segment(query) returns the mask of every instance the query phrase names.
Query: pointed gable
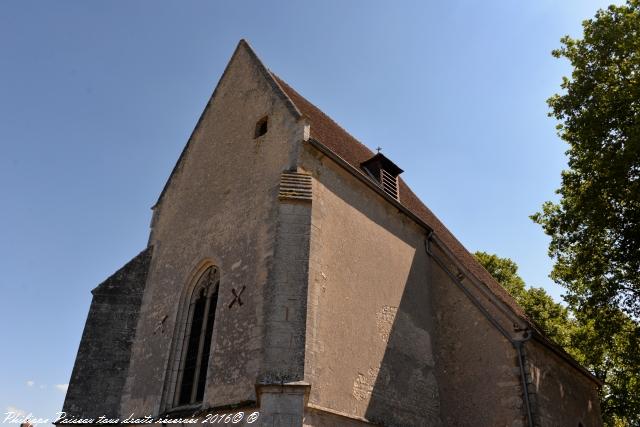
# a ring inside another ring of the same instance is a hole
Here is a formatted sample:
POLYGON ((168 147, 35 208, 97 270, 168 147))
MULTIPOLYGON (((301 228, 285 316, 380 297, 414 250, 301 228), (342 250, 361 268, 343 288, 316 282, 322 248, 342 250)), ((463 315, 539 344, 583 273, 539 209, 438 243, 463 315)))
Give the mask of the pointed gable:
MULTIPOLYGON (((351 135, 338 124, 266 67, 245 39, 241 39, 238 44, 217 85, 171 173, 154 207, 160 203, 170 184, 180 167, 193 139, 217 93, 220 84, 225 78, 232 64, 241 51, 246 52, 279 98, 284 102, 290 112, 297 118, 304 116, 310 123, 310 137, 318 141, 355 168, 360 170, 360 165, 373 157, 375 153, 351 135)), ((526 315, 511 296, 475 259, 432 212, 424 205, 403 180, 399 178, 398 189, 400 202, 430 227, 465 267, 519 316, 526 319, 526 315)))
POLYGON ((152 209, 159 205, 165 194, 172 180, 178 172, 191 145, 195 135, 201 127, 202 123, 218 93, 221 84, 225 79, 228 74, 230 69, 241 53, 246 53, 250 60, 252 65, 256 67, 272 89, 278 98, 282 100, 293 117, 297 119, 303 116, 301 112, 288 96, 279 83, 279 82, 265 66, 245 39, 241 39, 235 49, 216 86, 196 124, 188 140, 170 174, 155 204, 152 209))

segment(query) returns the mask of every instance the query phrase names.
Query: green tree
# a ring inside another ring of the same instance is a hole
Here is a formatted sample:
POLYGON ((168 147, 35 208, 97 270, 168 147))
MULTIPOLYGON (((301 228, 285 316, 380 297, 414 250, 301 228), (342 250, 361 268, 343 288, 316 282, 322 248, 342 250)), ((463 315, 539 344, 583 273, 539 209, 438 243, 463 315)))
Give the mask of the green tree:
POLYGON ((503 258, 496 255, 478 251, 474 255, 483 266, 512 296, 538 328, 549 338, 569 351, 571 342, 571 335, 576 326, 574 321, 570 318, 568 310, 562 305, 554 301, 552 297, 542 288, 526 287, 524 280, 518 274, 518 265, 509 258, 503 258))
POLYGON ((572 332, 570 348, 569 352, 584 366, 605 383, 600 393, 600 402, 604 420, 606 426, 640 426, 640 354, 638 350, 639 340, 637 324, 622 312, 618 310, 610 312, 610 319, 604 319, 602 315, 595 315, 587 313, 575 313, 579 327, 572 332))
POLYGON ((473 254, 481 264, 498 282, 504 288, 515 298, 518 303, 521 303, 526 292, 524 280, 518 274, 518 267, 515 262, 508 258, 502 258, 494 254, 490 254, 482 251, 478 251, 473 254))
POLYGON ((640 0, 628 0, 626 4, 597 11, 595 18, 583 21, 583 39, 574 39, 566 36, 561 39, 562 47, 552 52, 555 57, 568 59, 572 67, 571 77, 564 77, 561 87, 564 91, 549 98, 550 115, 558 120, 558 134, 568 145, 568 169, 563 171, 558 203, 546 202, 532 218, 551 238, 549 254, 555 261, 551 278, 568 289, 564 297, 581 329, 573 334, 572 343, 583 363, 606 383, 602 391, 602 408, 607 425, 640 425, 640 323, 640 0))
POLYGON ((573 68, 571 78, 564 77, 561 86, 563 93, 552 96, 548 101, 552 115, 559 121, 559 135, 568 145, 568 170, 563 171, 559 203, 545 202, 541 212, 531 216, 551 238, 549 253, 556 260, 551 277, 568 289, 567 301, 576 309, 614 307, 636 319, 640 318, 640 0, 629 0, 626 5, 599 10, 594 18, 583 22, 584 39, 562 38, 563 47, 552 52, 554 56, 568 58, 573 68))

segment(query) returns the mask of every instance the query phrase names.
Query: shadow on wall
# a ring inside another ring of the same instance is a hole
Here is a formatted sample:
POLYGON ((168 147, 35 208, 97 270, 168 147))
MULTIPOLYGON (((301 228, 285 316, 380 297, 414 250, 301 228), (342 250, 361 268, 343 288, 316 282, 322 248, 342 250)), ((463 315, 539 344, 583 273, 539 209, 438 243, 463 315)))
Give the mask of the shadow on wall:
MULTIPOLYGON (((351 398, 362 403, 366 420, 385 425, 441 425, 439 396, 432 345, 433 317, 429 282, 429 259, 424 247, 426 232, 389 204, 381 200, 369 189, 359 184, 354 188, 347 172, 327 173, 326 169, 316 177, 332 196, 338 198, 345 207, 356 209, 368 223, 355 223, 350 226, 338 225, 348 228, 351 233, 378 233, 368 225, 375 225, 382 235, 389 234, 394 236, 376 243, 391 246, 383 248, 368 246, 371 242, 370 236, 354 235, 352 240, 360 242, 345 244, 351 251, 369 259, 358 264, 360 269, 378 266, 393 265, 403 270, 389 274, 380 274, 370 283, 362 277, 371 277, 370 271, 363 274, 353 273, 354 282, 343 288, 353 299, 360 298, 363 292, 369 293, 366 299, 368 308, 359 304, 352 306, 352 317, 347 320, 356 323, 362 321, 361 315, 376 323, 374 328, 364 325, 354 338, 363 348, 349 352, 358 359, 350 364, 354 378, 348 386, 351 398), (402 277, 404 282, 386 283, 382 277, 402 277), (373 286, 388 286, 387 290, 369 288, 373 286), (390 254, 396 247, 402 252, 390 254), (396 262, 388 263, 391 257, 396 262)), ((351 276, 344 274, 343 279, 351 276)))
POLYGON ((440 419, 439 396, 435 373, 432 340, 429 332, 432 328, 431 308, 426 259, 418 246, 412 263, 399 307, 384 306, 382 310, 376 314, 376 320, 381 340, 388 342, 379 368, 370 368, 366 374, 359 376, 354 387, 355 398, 368 398, 369 402, 365 417, 370 421, 384 425, 422 425, 437 426, 441 425, 440 419))

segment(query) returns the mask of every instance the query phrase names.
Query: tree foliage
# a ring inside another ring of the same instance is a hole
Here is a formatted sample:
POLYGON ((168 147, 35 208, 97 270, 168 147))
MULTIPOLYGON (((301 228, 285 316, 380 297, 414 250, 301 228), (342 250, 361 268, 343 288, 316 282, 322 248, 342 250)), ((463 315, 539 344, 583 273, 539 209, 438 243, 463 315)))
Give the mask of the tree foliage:
POLYGON ((568 145, 568 170, 563 171, 558 203, 547 202, 533 218, 551 238, 549 253, 556 260, 551 278, 568 288, 568 303, 577 308, 616 307, 636 319, 640 318, 640 1, 633 0, 624 5, 598 11, 595 18, 583 22, 584 39, 562 38, 563 47, 553 52, 554 56, 568 58, 573 68, 571 78, 564 77, 561 87, 565 92, 552 96, 548 101, 552 115, 559 121, 559 135, 568 145))
POLYGON ((595 18, 583 21, 583 39, 576 39, 566 36, 561 39, 562 47, 552 52, 555 57, 568 59, 572 67, 571 77, 564 77, 561 87, 564 91, 549 98, 550 115, 558 120, 558 134, 567 144, 568 169, 563 171, 558 203, 546 202, 541 211, 531 216, 551 238, 549 254, 555 261, 551 278, 568 289, 564 298, 581 328, 572 334, 573 354, 606 383, 602 393, 602 409, 608 425, 640 425, 640 95, 640 0, 628 0, 626 4, 597 11, 595 18))
POLYGON ((562 305, 554 301, 552 297, 543 289, 533 287, 527 288, 524 281, 517 273, 518 267, 516 263, 508 258, 503 258, 496 255, 478 251, 474 255, 487 271, 511 294, 527 315, 546 336, 563 347, 570 347, 571 334, 576 324, 569 316, 568 310, 562 305))

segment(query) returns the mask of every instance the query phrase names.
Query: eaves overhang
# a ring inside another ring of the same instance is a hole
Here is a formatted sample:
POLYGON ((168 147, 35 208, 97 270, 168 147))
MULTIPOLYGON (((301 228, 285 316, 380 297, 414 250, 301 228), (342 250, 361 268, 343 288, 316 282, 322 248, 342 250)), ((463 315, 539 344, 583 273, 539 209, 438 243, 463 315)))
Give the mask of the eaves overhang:
POLYGON ((306 142, 306 143, 329 158, 366 185, 374 191, 380 196, 414 221, 420 226, 424 228, 427 234, 433 232, 433 229, 419 217, 397 200, 391 196, 382 189, 377 181, 375 181, 361 170, 355 167, 320 142, 310 137, 306 142))

